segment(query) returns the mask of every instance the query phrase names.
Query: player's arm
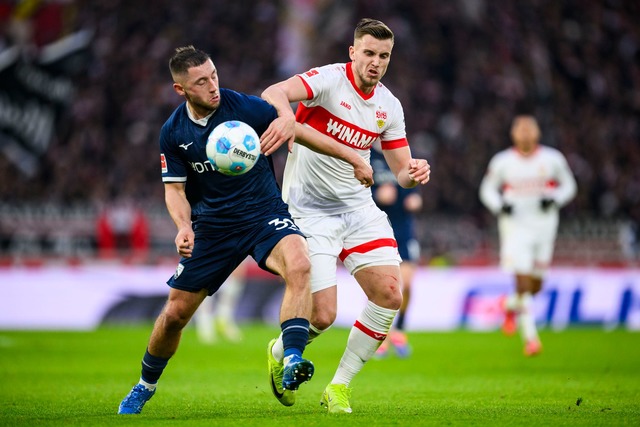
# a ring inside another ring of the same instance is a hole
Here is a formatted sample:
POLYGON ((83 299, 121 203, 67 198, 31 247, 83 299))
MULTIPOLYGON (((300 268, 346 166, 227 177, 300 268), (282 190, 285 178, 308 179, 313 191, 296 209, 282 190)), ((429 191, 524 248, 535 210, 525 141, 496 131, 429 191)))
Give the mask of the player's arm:
POLYGON ((357 152, 327 136, 308 126, 296 123, 295 128, 296 142, 316 152, 340 159, 352 165, 354 169, 354 176, 360 183, 366 187, 373 185, 373 169, 357 152))
POLYGON ((404 188, 412 188, 420 184, 426 184, 430 178, 430 166, 425 159, 416 159, 412 158, 410 150, 408 146, 382 151, 389 167, 396 177, 399 185, 404 188))
POLYGON ((558 185, 554 192, 553 199, 556 204, 561 207, 570 202, 575 196, 577 192, 577 184, 573 174, 565 158, 560 156, 557 175, 558 185))
POLYGON ((501 192, 500 194, 501 183, 495 160, 492 159, 484 176, 481 182, 479 190, 479 198, 488 210, 497 215, 503 207, 503 202, 501 192))
POLYGON ((176 248, 179 254, 184 257, 190 257, 193 249, 195 236, 192 228, 191 219, 191 206, 187 199, 185 191, 185 183, 179 182, 164 183, 165 193, 165 201, 168 211, 178 230, 175 240, 176 248))
POLYGON ((289 152, 292 150, 296 129, 295 125, 296 121, 294 112, 291 106, 291 102, 297 102, 308 98, 308 92, 300 77, 293 76, 288 79, 270 86, 262 92, 261 97, 275 108, 279 117, 271 123, 268 128, 261 137, 261 150, 263 154, 269 155, 276 151, 282 144, 287 143, 289 152))

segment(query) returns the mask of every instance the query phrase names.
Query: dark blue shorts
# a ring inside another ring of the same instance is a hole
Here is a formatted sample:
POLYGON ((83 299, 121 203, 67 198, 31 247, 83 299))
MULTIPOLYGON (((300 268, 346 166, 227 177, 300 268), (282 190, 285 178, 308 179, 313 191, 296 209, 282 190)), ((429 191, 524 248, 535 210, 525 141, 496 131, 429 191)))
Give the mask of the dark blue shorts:
POLYGON ((411 237, 401 234, 394 234, 398 245, 398 250, 399 254, 403 261, 412 262, 414 263, 419 261, 420 255, 420 247, 419 243, 416 238, 411 237))
POLYGON ((304 235, 294 223, 287 210, 267 215, 252 223, 240 223, 233 227, 220 228, 210 227, 202 221, 198 220, 194 221, 193 225, 195 236, 194 246, 191 258, 181 258, 175 273, 167 282, 170 287, 181 290, 192 292, 196 292, 206 288, 209 296, 214 294, 226 279, 247 256, 251 255, 262 269, 274 273, 267 268, 266 261, 272 250, 281 239, 290 234, 304 235))

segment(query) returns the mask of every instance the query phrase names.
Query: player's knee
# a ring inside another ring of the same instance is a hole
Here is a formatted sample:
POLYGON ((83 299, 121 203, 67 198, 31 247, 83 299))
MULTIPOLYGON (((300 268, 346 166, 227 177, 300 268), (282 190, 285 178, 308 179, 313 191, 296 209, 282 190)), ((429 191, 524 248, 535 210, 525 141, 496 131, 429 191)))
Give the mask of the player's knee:
POLYGON ((307 283, 310 277, 311 271, 311 265, 309 257, 305 254, 301 254, 301 255, 293 257, 287 260, 285 267, 285 279, 289 278, 293 278, 297 279, 296 282, 302 282, 307 283))
POLYGON ((394 310, 398 310, 401 306, 403 302, 403 296, 399 289, 395 286, 387 286, 380 290, 371 301, 382 307, 394 310))
POLYGON ((336 318, 336 310, 323 310, 319 311, 314 309, 311 318, 310 322, 313 326, 319 330, 325 330, 329 328, 334 322, 336 318))
POLYGON ((162 326, 168 331, 179 331, 183 329, 189 322, 190 318, 179 310, 177 310, 174 308, 166 308, 163 314, 162 322, 162 326))

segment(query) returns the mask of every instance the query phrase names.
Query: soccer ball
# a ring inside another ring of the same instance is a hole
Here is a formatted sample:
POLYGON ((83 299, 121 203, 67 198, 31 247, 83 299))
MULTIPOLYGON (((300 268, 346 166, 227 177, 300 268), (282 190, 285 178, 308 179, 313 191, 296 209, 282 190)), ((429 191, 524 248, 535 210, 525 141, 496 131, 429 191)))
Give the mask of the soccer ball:
POLYGON ((231 176, 241 175, 250 171, 257 162, 260 155, 260 143, 258 135, 252 127, 245 123, 240 121, 226 121, 215 127, 208 137, 206 147, 206 154, 211 164, 215 170, 223 174, 231 176))

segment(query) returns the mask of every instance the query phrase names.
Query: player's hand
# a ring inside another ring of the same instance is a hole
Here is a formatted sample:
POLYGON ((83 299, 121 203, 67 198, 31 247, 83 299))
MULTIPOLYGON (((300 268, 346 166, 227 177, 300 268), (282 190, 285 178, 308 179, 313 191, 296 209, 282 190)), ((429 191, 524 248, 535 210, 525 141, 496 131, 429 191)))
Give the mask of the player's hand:
POLYGON ((374 194, 374 198, 377 204, 384 206, 389 206, 393 204, 397 200, 398 192, 395 183, 385 183, 378 186, 374 194))
POLYGON ((359 160, 353 165, 354 169, 354 176, 361 184, 367 188, 371 187, 374 183, 373 174, 373 170, 370 164, 358 155, 359 160))
POLYGON ((287 143, 288 151, 292 151, 295 138, 295 127, 296 121, 294 115, 290 115, 276 118, 262 135, 260 139, 261 143, 261 152, 266 156, 273 154, 282 144, 287 143))
POLYGON ((501 214, 507 215, 511 215, 513 211, 513 207, 511 204, 505 203, 504 203, 501 208, 500 211, 501 214))
POLYGON ((417 182, 421 184, 426 184, 430 179, 430 172, 431 172, 429 163, 424 159, 411 159, 410 162, 408 172, 409 177, 412 181, 417 182))
POLYGON ((550 207, 555 206, 555 202, 553 199, 549 198, 543 198, 542 200, 541 198, 540 205, 541 209, 546 212, 550 207))
POLYGON ((187 258, 191 257, 193 249, 195 236, 193 231, 191 227, 186 227, 180 229, 177 234, 175 241, 177 252, 180 256, 187 258))

